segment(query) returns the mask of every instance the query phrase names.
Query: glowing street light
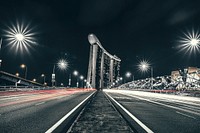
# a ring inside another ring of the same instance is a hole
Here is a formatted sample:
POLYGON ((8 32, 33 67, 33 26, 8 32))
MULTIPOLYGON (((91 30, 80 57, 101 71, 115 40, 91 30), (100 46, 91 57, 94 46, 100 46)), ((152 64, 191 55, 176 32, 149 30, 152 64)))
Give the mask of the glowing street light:
POLYGON ((76 69, 73 73, 74 76, 77 77, 77 80, 76 85, 78 89, 79 86, 79 81, 78 74, 79 74, 77 70, 76 69))
POLYGON ((25 64, 21 64, 20 67, 23 69, 25 69, 25 80, 27 77, 27 66, 25 64))
POLYGON ((126 72, 125 74, 124 83, 126 83, 126 78, 130 78, 131 74, 130 72, 126 72))
POLYGON ((86 88, 86 85, 87 81, 88 80, 84 79, 84 88, 86 88))
POLYGON ((81 75, 80 78, 82 81, 84 78, 84 76, 81 75))
POLYGON ((67 61, 64 59, 60 59, 57 64, 58 68, 62 70, 66 70, 68 67, 69 66, 67 61))
POLYGON ((142 72, 147 72, 150 68, 151 74, 151 89, 153 89, 153 67, 149 65, 151 64, 147 61, 146 60, 142 60, 138 65, 138 69, 142 72))
POLYGON ((185 51, 183 52, 191 54, 193 53, 200 52, 200 36, 199 31, 197 31, 195 32, 193 28, 192 31, 192 32, 187 31, 187 33, 182 33, 185 35, 183 36, 182 36, 178 42, 179 42, 179 43, 178 47, 179 51, 185 51))
POLYGON ((193 46, 194 46, 198 45, 199 41, 198 39, 194 38, 190 40, 190 44, 193 46))
POLYGON ((75 70, 73 73, 74 76, 78 76, 78 71, 75 70))
POLYGON ((80 77, 81 83, 82 88, 83 86, 84 76, 81 75, 80 77))
POLYGON ((147 72, 149 70, 150 66, 149 62, 145 60, 141 61, 138 65, 138 69, 142 72, 147 72))
POLYGON ((45 74, 40 74, 42 75, 40 76, 44 78, 43 80, 43 84, 45 84, 45 79, 46 78, 45 74))
POLYGON ((131 74, 130 72, 126 72, 126 74, 125 74, 127 78, 130 78, 131 74))
POLYGON ((53 68, 52 79, 52 86, 55 86, 55 81, 56 83, 55 76, 56 76, 55 73, 56 65, 58 69, 61 70, 66 70, 68 67, 68 63, 65 59, 62 59, 58 60, 59 61, 55 64, 54 64, 53 68))
POLYGON ((18 77, 19 77, 19 73, 14 74, 18 77))
POLYGON ((30 24, 25 25, 25 23, 19 23, 18 20, 16 24, 10 24, 12 25, 8 26, 8 29, 4 30, 5 32, 5 37, 8 42, 8 46, 10 46, 11 50, 13 50, 16 52, 14 53, 23 52, 25 51, 29 53, 29 49, 32 48, 30 49, 34 48, 31 46, 36 45, 36 40, 34 36, 37 34, 35 33, 33 28, 30 27, 30 24))
POLYGON ((15 36, 16 40, 19 41, 19 42, 24 40, 25 38, 25 36, 23 34, 19 33, 18 32, 15 36))
MULTIPOLYGON (((69 81, 68 85, 70 88, 72 80, 71 73, 69 75, 69 81)), ((74 76, 78 76, 78 71, 75 70, 73 73, 74 76)), ((77 80, 78 80, 78 79, 77 78, 77 80)))

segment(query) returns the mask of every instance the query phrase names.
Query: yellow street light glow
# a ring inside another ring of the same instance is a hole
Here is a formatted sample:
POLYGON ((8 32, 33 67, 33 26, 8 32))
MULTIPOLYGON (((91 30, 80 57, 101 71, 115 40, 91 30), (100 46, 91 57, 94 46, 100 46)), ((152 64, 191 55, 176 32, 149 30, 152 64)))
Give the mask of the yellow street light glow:
POLYGON ((18 77, 19 75, 19 73, 14 74, 18 77))
POLYGON ((27 66, 25 64, 21 64, 21 68, 25 68, 27 66))

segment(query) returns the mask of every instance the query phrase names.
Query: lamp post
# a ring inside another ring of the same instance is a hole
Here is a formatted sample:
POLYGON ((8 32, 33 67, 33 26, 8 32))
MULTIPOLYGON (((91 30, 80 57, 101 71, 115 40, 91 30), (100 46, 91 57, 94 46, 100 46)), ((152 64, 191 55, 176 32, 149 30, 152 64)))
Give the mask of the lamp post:
POLYGON ((83 87, 83 84, 84 76, 81 75, 80 77, 81 83, 81 87, 83 87))
POLYGON ((76 83, 77 89, 79 87, 79 83, 78 79, 77 75, 78 77, 78 71, 75 70, 73 73, 74 76, 77 77, 77 81, 76 83))
POLYGON ((68 67, 68 63, 65 59, 61 59, 59 60, 58 61, 55 65, 54 63, 52 75, 52 87, 55 86, 56 81, 55 78, 56 77, 55 70, 57 65, 58 69, 62 70, 66 70, 68 67))
POLYGON ((55 63, 53 67, 52 78, 52 87, 55 86, 55 63))
POLYGON ((194 31, 194 30, 193 28, 192 32, 188 32, 183 34, 185 36, 181 37, 180 41, 179 39, 179 43, 178 47, 177 47, 179 51, 184 51, 186 53, 193 54, 191 53, 197 54, 195 53, 200 52, 200 36, 199 31, 194 31))
POLYGON ((27 66, 25 64, 21 64, 20 68, 21 67, 23 69, 25 69, 25 80, 27 77, 27 66))
POLYGON ((19 77, 19 73, 18 72, 15 74, 18 78, 19 77))
POLYGON ((2 60, 1 57, 2 59, 1 54, 2 43, 2 39, 1 37, 0 44, 0 71, 1 69, 2 60))
POLYGON ((140 71, 145 72, 147 72, 150 68, 150 71, 151 73, 150 72, 151 76, 150 81, 151 89, 153 89, 153 67, 151 66, 150 65, 148 61, 144 60, 140 62, 138 66, 140 71))
POLYGON ((126 78, 130 78, 132 74, 130 73, 132 72, 126 72, 125 76, 126 78))
POLYGON ((69 81, 68 85, 70 88, 71 84, 71 74, 69 74, 69 81))
POLYGON ((46 78, 45 74, 41 74, 41 77, 43 77, 43 83, 45 86, 45 78, 46 78))
POLYGON ((86 88, 86 85, 87 81, 88 80, 84 79, 84 88, 86 88))
POLYGON ((27 53, 31 52, 29 50, 30 47, 31 49, 36 43, 37 45, 35 36, 38 33, 34 32, 34 28, 32 28, 30 24, 31 23, 27 24, 23 22, 19 22, 18 20, 18 22, 14 24, 14 23, 9 26, 8 25, 8 29, 5 29, 5 38, 8 42, 7 46, 11 46, 9 47, 14 50, 16 54, 20 52, 23 53, 27 52, 27 53))
POLYGON ((0 71, 1 69, 2 59, 0 59, 0 71))

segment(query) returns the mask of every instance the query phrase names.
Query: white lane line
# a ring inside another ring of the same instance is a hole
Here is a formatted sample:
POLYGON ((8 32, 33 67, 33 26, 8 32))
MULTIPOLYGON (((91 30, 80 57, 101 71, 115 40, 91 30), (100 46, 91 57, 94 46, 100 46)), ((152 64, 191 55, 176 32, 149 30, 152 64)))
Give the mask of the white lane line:
POLYGON ((56 123, 49 129, 44 133, 51 133, 64 121, 78 108, 88 99, 95 93, 95 91, 91 94, 79 104, 68 113, 56 123))
POLYGON ((176 111, 176 113, 190 118, 195 119, 197 118, 194 117, 189 115, 176 111))
POLYGON ((10 96, 0 97, 0 101, 9 100, 15 99, 18 98, 24 98, 32 96, 34 96, 34 94, 28 95, 23 94, 21 95, 14 95, 10 96))
POLYGON ((148 133, 155 133, 153 131, 144 124, 132 114, 119 103, 108 94, 106 93, 115 103, 129 115, 133 120, 137 123, 148 133))
POLYGON ((141 100, 147 101, 152 103, 164 106, 169 108, 173 108, 174 109, 183 111, 189 113, 194 114, 200 116, 200 113, 194 111, 188 110, 181 108, 170 105, 165 104, 154 101, 147 99, 136 96, 126 94, 126 95, 137 98, 141 100))
POLYGON ((67 97, 65 96, 61 96, 55 99, 62 99, 63 97, 67 97))
POLYGON ((46 102, 42 102, 35 104, 35 106, 37 106, 45 103, 46 102))
POLYGON ((19 98, 17 97, 9 97, 7 98, 0 99, 0 101, 8 100, 13 99, 19 98))

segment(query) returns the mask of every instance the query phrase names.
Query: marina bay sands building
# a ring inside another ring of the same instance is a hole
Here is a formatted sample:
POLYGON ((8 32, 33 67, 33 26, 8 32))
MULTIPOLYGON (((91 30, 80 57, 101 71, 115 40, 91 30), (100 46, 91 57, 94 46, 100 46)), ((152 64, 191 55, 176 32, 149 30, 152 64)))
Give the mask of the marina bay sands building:
POLYGON ((119 75, 120 65, 121 59, 116 56, 117 55, 112 55, 105 50, 98 39, 94 34, 89 34, 88 36, 88 40, 91 45, 90 48, 89 63, 88 67, 87 82, 87 87, 90 87, 100 89, 110 87, 110 86, 114 85, 116 80, 119 79, 119 75))

